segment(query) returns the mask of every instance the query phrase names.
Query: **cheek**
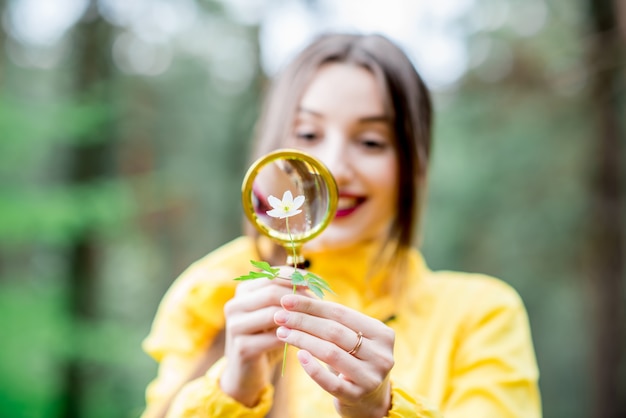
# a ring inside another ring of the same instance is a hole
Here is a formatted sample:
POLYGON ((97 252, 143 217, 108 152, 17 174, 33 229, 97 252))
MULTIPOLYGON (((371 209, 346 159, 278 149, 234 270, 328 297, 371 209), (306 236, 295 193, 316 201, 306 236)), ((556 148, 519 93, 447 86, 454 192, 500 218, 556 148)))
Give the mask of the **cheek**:
POLYGON ((381 164, 378 170, 372 169, 370 173, 371 184, 375 187, 377 196, 379 197, 379 205, 384 206, 385 209, 389 208, 390 211, 395 212, 397 203, 398 188, 399 182, 398 183, 397 164, 393 161, 388 161, 383 164, 381 164))

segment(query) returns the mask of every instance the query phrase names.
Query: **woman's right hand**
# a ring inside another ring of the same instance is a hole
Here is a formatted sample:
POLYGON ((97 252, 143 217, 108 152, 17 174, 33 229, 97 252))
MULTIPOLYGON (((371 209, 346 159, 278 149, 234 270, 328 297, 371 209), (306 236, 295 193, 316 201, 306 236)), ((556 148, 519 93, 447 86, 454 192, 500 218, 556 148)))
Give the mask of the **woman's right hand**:
MULTIPOLYGON (((273 367, 280 358, 280 348, 285 344, 276 337, 276 325, 274 321, 274 314, 282 309, 280 302, 282 296, 293 293, 293 287, 290 280, 279 278, 271 280, 258 279, 241 282, 238 286, 234 297, 225 304, 224 310, 226 322, 225 331, 225 349, 226 365, 220 380, 220 386, 225 393, 246 406, 252 407, 257 404, 262 391, 272 379, 273 367)), ((280 276, 287 277, 291 274, 293 268, 282 268, 280 276)), ((305 287, 296 291, 301 294, 305 294, 305 287)))

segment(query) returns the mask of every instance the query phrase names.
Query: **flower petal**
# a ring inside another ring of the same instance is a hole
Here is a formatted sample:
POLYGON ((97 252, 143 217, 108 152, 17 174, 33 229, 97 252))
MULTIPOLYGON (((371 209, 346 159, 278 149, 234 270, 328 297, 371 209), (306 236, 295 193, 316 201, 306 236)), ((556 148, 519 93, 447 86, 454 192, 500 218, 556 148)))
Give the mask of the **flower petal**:
POLYGON ((272 208, 277 209, 284 207, 282 201, 272 195, 269 196, 268 197, 268 202, 271 206, 272 208))
POLYGON ((292 209, 295 210, 301 207, 305 200, 305 198, 303 195, 299 195, 294 199, 292 209))
POLYGON ((298 214, 302 212, 302 210, 289 210, 287 211, 283 211, 280 216, 281 220, 283 218, 287 218, 298 214))
POLYGON ((276 208, 278 209, 274 209, 267 211, 266 210, 267 215, 268 215, 275 218, 283 218, 285 213, 282 209, 280 209, 276 208))
POLYGON ((285 206, 290 206, 290 208, 293 204, 293 196, 290 190, 288 190, 284 192, 282 200, 282 204, 285 206))

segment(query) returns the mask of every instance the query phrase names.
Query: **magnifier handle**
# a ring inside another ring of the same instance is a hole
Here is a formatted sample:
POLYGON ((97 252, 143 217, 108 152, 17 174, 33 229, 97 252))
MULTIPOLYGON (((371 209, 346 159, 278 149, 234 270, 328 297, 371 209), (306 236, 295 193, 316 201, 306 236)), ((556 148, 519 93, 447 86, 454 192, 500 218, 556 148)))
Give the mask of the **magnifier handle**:
POLYGON ((296 257, 296 263, 294 263, 294 259, 293 255, 288 255, 286 261, 286 265, 290 266, 294 266, 295 268, 302 269, 306 269, 310 267, 310 261, 304 258, 301 254, 297 254, 296 257))

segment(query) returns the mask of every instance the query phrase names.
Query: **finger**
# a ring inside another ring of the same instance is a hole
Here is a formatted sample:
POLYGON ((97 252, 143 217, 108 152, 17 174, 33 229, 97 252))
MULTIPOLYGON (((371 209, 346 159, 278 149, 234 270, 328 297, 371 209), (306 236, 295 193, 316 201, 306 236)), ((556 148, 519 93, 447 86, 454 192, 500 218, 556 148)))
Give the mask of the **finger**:
POLYGON ((306 350, 299 350, 297 354, 297 358, 305 371, 321 388, 336 398, 349 399, 356 399, 357 395, 357 391, 354 384, 338 375, 327 369, 321 364, 317 362, 312 354, 306 350))
MULTIPOLYGON (((267 306, 280 306, 280 297, 293 293, 292 289, 288 287, 271 283, 265 283, 260 286, 245 286, 244 291, 238 291, 233 299, 230 299, 225 305, 224 312, 228 315, 234 312, 245 311, 254 311, 267 306)), ((266 280, 255 280, 261 282, 266 280)))
POLYGON ((292 285, 290 280, 288 276, 283 277, 277 277, 274 279, 270 279, 260 278, 258 279, 241 281, 237 287, 237 293, 242 292, 246 292, 255 291, 259 289, 270 285, 274 285, 292 289, 292 285))
POLYGON ((272 306, 249 312, 240 312, 235 315, 227 316, 226 327, 228 333, 232 335, 253 334, 276 330, 276 325, 273 318, 277 311, 281 310, 279 307, 272 306))
MULTIPOLYGON (((382 322, 366 315, 337 303, 310 298, 306 298, 299 295, 288 294, 281 298, 281 305, 288 311, 293 311, 300 312, 334 321, 342 324, 356 333, 361 332, 365 335, 372 337, 384 333, 383 329, 389 329, 382 322)), ((381 338, 390 337, 387 335, 381 335, 381 338)))
POLYGON ((340 323, 335 321, 294 311, 280 310, 274 314, 274 321, 276 325, 284 326, 288 328, 302 331, 308 334, 313 335, 323 340, 331 342, 347 352, 355 351, 354 353, 359 358, 364 358, 360 348, 364 336, 360 336, 351 329, 340 323))
POLYGON ((242 335, 232 339, 228 345, 226 355, 234 358, 238 358, 244 361, 256 358, 260 355, 266 352, 279 349, 284 344, 276 336, 272 330, 268 332, 251 335, 242 335))
POLYGON ((315 357, 331 367, 336 371, 347 376, 349 380, 357 381, 365 379, 365 375, 368 368, 366 363, 349 354, 343 349, 331 342, 320 339, 314 336, 301 331, 284 327, 279 327, 276 332, 277 337, 281 340, 289 344, 307 351, 315 357))
MULTIPOLYGON (((284 289, 288 289, 292 294, 294 290, 294 286, 290 278, 286 277, 277 277, 273 279, 266 279, 262 278, 240 282, 236 289, 235 295, 245 294, 253 292, 269 287, 275 287, 284 289)), ((296 285, 296 293, 305 296, 310 297, 307 291, 308 289, 306 286, 296 285)))
POLYGON ((336 370, 331 366, 330 365, 326 365, 326 367, 329 371, 335 375, 339 375, 340 373, 340 372, 336 370))

